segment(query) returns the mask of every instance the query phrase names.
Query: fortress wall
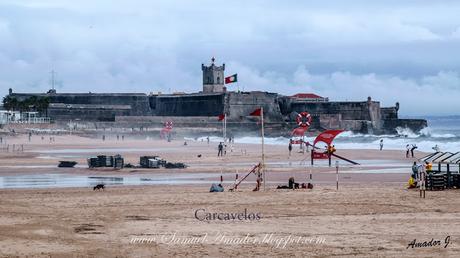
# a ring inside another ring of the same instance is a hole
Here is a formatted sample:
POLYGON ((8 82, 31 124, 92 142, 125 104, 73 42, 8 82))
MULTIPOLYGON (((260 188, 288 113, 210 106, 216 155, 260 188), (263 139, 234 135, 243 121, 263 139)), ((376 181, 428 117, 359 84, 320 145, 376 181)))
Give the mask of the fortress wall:
POLYGON ((92 121, 115 121, 115 116, 123 116, 130 115, 131 111, 130 109, 114 109, 96 108, 98 107, 92 108, 75 108, 57 107, 53 107, 48 109, 48 116, 56 120, 75 121, 73 120, 92 121))
MULTIPOLYGON (((79 104, 92 105, 131 105, 131 110, 129 114, 134 115, 143 115, 150 114, 149 102, 148 95, 141 93, 71 93, 43 94, 27 93, 14 93, 10 95, 21 100, 33 96, 49 97, 51 103, 79 104)), ((55 115, 65 114, 64 110, 60 112, 56 111, 55 115)), ((95 120, 90 117, 83 116, 84 119, 95 120)), ((114 115, 119 115, 115 110, 114 115)), ((60 117, 55 117, 55 119, 60 119, 60 117)), ((82 117, 83 113, 78 116, 82 117)))
POLYGON ((314 115, 329 114, 341 114, 343 120, 367 120, 372 121, 378 118, 380 114, 379 107, 378 109, 379 103, 374 101, 371 106, 372 108, 372 112, 369 112, 369 107, 367 102, 325 102, 321 103, 315 102, 291 102, 291 112, 293 111, 298 113, 304 111, 306 111, 314 115))
POLYGON ((162 116, 217 116, 223 113, 224 109, 224 94, 189 94, 187 95, 168 95, 150 96, 149 98, 151 111, 153 115, 162 116))
POLYGON ((258 108, 263 107, 264 111, 264 117, 267 122, 274 121, 278 122, 282 122, 283 120, 278 103, 278 94, 274 93, 260 92, 231 92, 227 94, 227 100, 229 111, 229 119, 239 121, 250 119, 249 114, 258 108))
POLYGON ((217 116, 207 117, 209 116, 191 116, 187 117, 175 116, 117 116, 114 122, 121 123, 147 123, 163 127, 163 124, 167 121, 172 121, 174 125, 191 124, 191 125, 196 124, 208 124, 212 125, 221 126, 222 122, 218 121, 217 116))
POLYGON ((369 123, 369 121, 359 120, 342 120, 341 123, 341 127, 338 129, 347 130, 348 130, 356 132, 362 132, 367 133, 368 129, 367 126, 369 123))
POLYGON ((404 128, 408 128, 415 132, 417 132, 424 128, 428 126, 427 121, 423 119, 389 119, 383 121, 383 128, 390 133, 397 133, 396 128, 399 127, 404 128))
MULTIPOLYGON (((50 95, 51 101, 53 103, 87 104, 108 105, 131 105, 131 110, 129 114, 134 115, 150 114, 149 104, 147 95, 143 94, 57 94, 55 95, 50 95)), ((118 115, 116 111, 113 115, 118 115)))
POLYGON ((383 107, 382 106, 381 111, 382 120, 393 119, 397 119, 398 117, 398 112, 396 108, 397 107, 383 107))
POLYGON ((320 126, 321 128, 334 129, 342 129, 342 119, 341 114, 323 114, 319 116, 319 120, 320 126))
MULTIPOLYGON (((163 128, 165 121, 172 121, 174 128, 190 128, 194 127, 205 128, 215 128, 222 131, 222 121, 218 121, 218 116, 191 116, 187 117, 171 116, 118 116, 115 118, 115 122, 114 126, 119 127, 132 127, 129 125, 135 125, 136 128, 140 125, 144 125, 146 127, 152 127, 163 128)), ((241 127, 254 129, 255 130, 261 126, 257 124, 257 117, 252 119, 248 119, 242 122, 236 122, 230 119, 227 120, 227 129, 236 128, 241 129, 241 127)))
POLYGON ((380 129, 382 125, 381 122, 381 112, 380 103, 378 102, 372 101, 374 102, 367 102, 370 120, 372 123, 372 127, 378 129, 380 129))

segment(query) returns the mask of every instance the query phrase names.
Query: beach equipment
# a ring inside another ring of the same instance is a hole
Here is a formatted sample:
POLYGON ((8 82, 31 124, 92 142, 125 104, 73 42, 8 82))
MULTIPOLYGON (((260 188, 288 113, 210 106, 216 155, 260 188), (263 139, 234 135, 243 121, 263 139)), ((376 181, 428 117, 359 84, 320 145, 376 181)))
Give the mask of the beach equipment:
POLYGON ((116 169, 122 169, 124 166, 124 160, 122 156, 118 154, 113 157, 113 167, 116 169))
POLYGON ((72 168, 78 163, 75 161, 59 161, 58 167, 63 167, 72 168))
POLYGON ((311 124, 312 120, 312 117, 308 112, 304 111, 305 112, 300 112, 296 117, 296 122, 299 127, 293 129, 291 133, 291 141, 290 139, 291 144, 304 144, 305 142, 304 137, 306 132, 311 124))
POLYGON ((223 192, 224 190, 223 186, 220 184, 213 183, 210 189, 210 192, 223 192))
POLYGON ((165 165, 166 161, 163 160, 158 157, 160 156, 142 156, 140 157, 140 161, 139 163, 142 168, 158 168, 165 165))
POLYGON ((257 186, 255 189, 259 190, 260 185, 261 181, 263 181, 264 189, 265 191, 266 179, 265 173, 266 174, 265 167, 265 163, 264 142, 264 111, 263 107, 260 107, 250 113, 250 116, 256 116, 260 117, 261 129, 261 157, 262 161, 263 162, 259 163, 259 167, 257 175, 257 186))
POLYGON ((300 113, 299 113, 296 118, 296 120, 297 124, 301 127, 307 128, 311 125, 312 119, 311 115, 307 112, 305 111, 300 113))
POLYGON ((170 162, 166 162, 164 166, 165 168, 170 169, 175 169, 173 168, 179 169, 183 169, 187 167, 188 166, 183 163, 179 162, 174 163, 170 162))
POLYGON ((230 191, 236 190, 241 183, 251 174, 253 173, 257 175, 259 181, 260 176, 261 164, 260 162, 259 164, 255 165, 242 179, 234 184, 233 188, 230 189, 230 191))
POLYGON ((313 147, 312 148, 311 153, 311 164, 313 167, 314 163, 314 159, 327 159, 329 160, 329 164, 330 168, 332 166, 331 161, 331 157, 333 156, 348 162, 354 165, 358 165, 360 164, 351 160, 336 154, 335 153, 335 149, 332 144, 332 143, 336 136, 344 131, 345 130, 326 130, 318 135, 315 139, 312 146, 312 144, 308 145, 313 147), (316 147, 317 142, 322 142, 327 144, 327 150, 323 152, 318 152, 317 150, 321 148, 316 147))
POLYGON ((111 156, 103 155, 99 155, 96 157, 91 157, 87 159, 88 167, 90 168, 107 167, 111 167, 115 169, 122 169, 124 165, 124 160, 122 156, 120 155, 111 156))
POLYGON ((427 175, 427 188, 429 188, 431 190, 443 190, 447 188, 447 175, 445 174, 437 174, 431 173, 427 175))
POLYGON ((427 188, 431 190, 442 190, 455 187, 460 189, 460 152, 453 153, 449 152, 435 152, 418 159, 422 162, 429 164, 433 163, 438 165, 436 170, 432 170, 427 177, 427 188), (453 169, 456 165, 457 169, 453 169))

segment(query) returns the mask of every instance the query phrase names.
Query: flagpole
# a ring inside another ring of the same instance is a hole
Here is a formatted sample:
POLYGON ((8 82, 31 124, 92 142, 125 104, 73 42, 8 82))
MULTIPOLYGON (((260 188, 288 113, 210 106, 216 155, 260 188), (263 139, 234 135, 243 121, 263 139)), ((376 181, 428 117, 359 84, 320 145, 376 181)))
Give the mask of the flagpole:
POLYGON ((226 115, 224 112, 224 117, 222 121, 222 129, 223 143, 225 147, 225 125, 226 119, 226 115))
POLYGON ((265 162, 264 145, 264 116, 263 107, 261 107, 261 127, 262 145, 262 169, 263 179, 264 185, 263 183, 264 188, 264 192, 266 190, 266 186, 265 169, 265 162))

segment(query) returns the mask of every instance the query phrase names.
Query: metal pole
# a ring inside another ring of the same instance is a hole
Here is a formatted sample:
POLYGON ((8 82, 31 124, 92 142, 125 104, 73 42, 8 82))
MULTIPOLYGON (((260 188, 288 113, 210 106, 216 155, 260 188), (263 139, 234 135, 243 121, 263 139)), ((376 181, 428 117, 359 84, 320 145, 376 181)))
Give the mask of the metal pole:
POLYGON ((225 116, 226 116, 224 112, 224 119, 222 121, 222 129, 223 143, 225 147, 225 116))
POLYGON ((265 168, 265 162, 264 145, 264 116, 263 107, 261 107, 261 126, 262 144, 262 168, 264 187, 264 192, 266 189, 266 185, 265 168))
POLYGON ((237 190, 238 174, 238 170, 237 169, 235 179, 235 183, 234 190, 237 190))
POLYGON ((339 186, 339 173, 338 175, 339 169, 339 161, 336 161, 336 189, 338 192, 339 186))
POLYGON ((220 181, 221 185, 223 185, 223 173, 222 168, 221 166, 221 170, 220 181))

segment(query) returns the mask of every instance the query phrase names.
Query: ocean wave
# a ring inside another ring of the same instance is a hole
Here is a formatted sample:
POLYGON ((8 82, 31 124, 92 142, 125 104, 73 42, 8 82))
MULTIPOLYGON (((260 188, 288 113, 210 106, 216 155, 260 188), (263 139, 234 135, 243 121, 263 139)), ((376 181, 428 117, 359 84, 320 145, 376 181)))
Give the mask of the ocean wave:
MULTIPOLYGON (((393 137, 372 136, 370 137, 366 136, 360 137, 355 135, 351 137, 345 136, 338 137, 334 142, 337 149, 379 149, 380 143, 380 139, 384 139, 384 150, 400 150, 404 153, 407 144, 411 145, 413 144, 417 145, 419 151, 432 152, 434 147, 437 145, 441 151, 445 151, 456 152, 460 151, 460 140, 454 141, 442 141, 432 138, 417 138, 393 137)), ((266 137, 264 140, 265 144, 272 145, 282 145, 287 146, 290 139, 286 137, 266 137)), ((235 143, 252 144, 261 144, 261 137, 247 136, 235 138, 235 143)), ((222 142, 222 137, 217 137, 213 136, 209 138, 212 143, 222 142)), ((305 140, 311 143, 314 141, 314 137, 304 137, 305 140)), ((198 141, 207 141, 206 137, 202 137, 195 139, 198 141)), ((191 141, 196 140, 192 138, 185 138, 186 140, 191 141)), ((319 147, 323 148, 324 143, 319 147)))
MULTIPOLYGON (((405 128, 396 128, 397 134, 391 135, 379 135, 356 133, 350 131, 346 131, 338 135, 333 144, 339 149, 379 149, 381 140, 383 139, 384 149, 401 150, 403 154, 406 149, 406 145, 410 145, 414 144, 418 146, 418 151, 433 152, 433 147, 437 146, 443 151, 457 152, 460 151, 460 120, 444 122, 444 120, 429 121, 433 127, 427 127, 416 133, 409 129, 405 128)), ((235 138, 235 143, 254 144, 261 144, 261 138, 256 136, 241 136, 235 138)), ((265 143, 271 145, 282 145, 287 146, 289 142, 289 137, 265 137, 265 143)), ((213 136, 209 138, 211 142, 223 142, 222 137, 213 136)), ((316 136, 307 136, 304 140, 312 143, 316 136)), ((207 141, 206 136, 195 139, 199 141, 207 141)), ((192 138, 185 138, 188 140, 196 140, 192 138)), ((324 144, 318 147, 323 147, 324 144)))

